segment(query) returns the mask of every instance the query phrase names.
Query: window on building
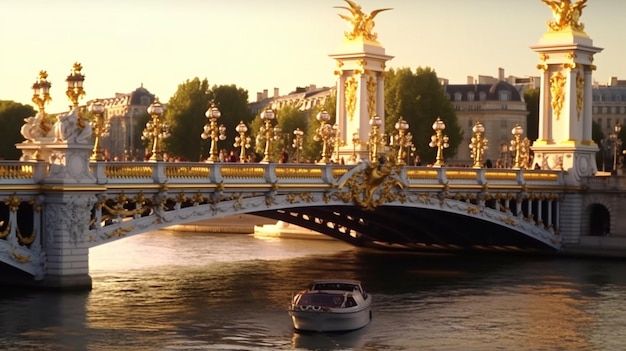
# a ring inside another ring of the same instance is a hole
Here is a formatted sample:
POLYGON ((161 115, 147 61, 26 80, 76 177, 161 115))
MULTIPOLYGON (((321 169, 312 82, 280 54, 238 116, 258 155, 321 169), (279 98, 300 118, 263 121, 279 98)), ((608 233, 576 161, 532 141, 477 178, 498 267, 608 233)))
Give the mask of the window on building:
POLYGON ((606 123, 606 128, 610 130, 612 130, 613 127, 611 122, 612 122, 611 118, 607 118, 606 123))
POLYGON ((498 91, 498 97, 500 101, 509 101, 510 99, 510 92, 505 90, 502 90, 498 91))
POLYGON ((471 128, 472 128, 474 124, 473 121, 474 120, 469 119, 468 122, 468 127, 471 128))
POLYGON ((593 108, 593 114, 597 114, 598 113, 598 109, 595 105, 593 108))
POLYGON ((458 92, 454 94, 455 101, 461 101, 462 99, 462 94, 459 92, 458 92))
POLYGON ((467 97, 468 101, 474 101, 475 97, 475 96, 474 92, 471 92, 471 91, 467 93, 467 97))
POLYGON ((141 96, 140 100, 140 104, 143 105, 150 105, 150 97, 148 96, 141 96))

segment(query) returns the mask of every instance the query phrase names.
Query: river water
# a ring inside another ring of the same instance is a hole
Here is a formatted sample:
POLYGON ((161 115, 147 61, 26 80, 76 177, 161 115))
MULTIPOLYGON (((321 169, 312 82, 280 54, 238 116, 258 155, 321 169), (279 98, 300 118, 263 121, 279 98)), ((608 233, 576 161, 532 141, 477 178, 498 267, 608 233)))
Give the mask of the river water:
POLYGON ((211 234, 157 231, 91 249, 90 260, 93 291, 77 293, 0 291, 0 350, 356 350, 617 350, 626 348, 626 261, 558 259, 530 257, 433 255, 362 250, 332 240, 266 240, 239 234, 211 234), (314 279, 327 277, 359 279, 373 296, 373 320, 364 328, 353 332, 336 334, 296 333, 286 310, 292 294, 314 279))

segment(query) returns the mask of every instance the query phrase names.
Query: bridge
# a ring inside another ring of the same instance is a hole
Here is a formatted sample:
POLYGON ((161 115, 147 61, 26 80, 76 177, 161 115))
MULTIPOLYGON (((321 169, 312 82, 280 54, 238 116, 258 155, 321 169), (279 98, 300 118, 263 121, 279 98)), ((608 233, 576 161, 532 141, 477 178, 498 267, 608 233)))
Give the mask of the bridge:
POLYGON ((579 243, 579 234, 562 231, 563 223, 569 221, 581 222, 584 212, 567 214, 570 200, 579 198, 585 189, 567 185, 561 171, 472 168, 424 167, 388 165, 386 174, 377 177, 382 165, 363 161, 355 165, 212 163, 120 162, 90 162, 88 181, 63 184, 51 176, 48 162, 2 161, 0 165, 0 262, 22 273, 27 280, 53 286, 89 285, 88 251, 92 247, 173 225, 243 213, 249 213, 285 221, 318 231, 357 246, 419 250, 479 250, 548 252, 557 253, 566 245, 579 243))

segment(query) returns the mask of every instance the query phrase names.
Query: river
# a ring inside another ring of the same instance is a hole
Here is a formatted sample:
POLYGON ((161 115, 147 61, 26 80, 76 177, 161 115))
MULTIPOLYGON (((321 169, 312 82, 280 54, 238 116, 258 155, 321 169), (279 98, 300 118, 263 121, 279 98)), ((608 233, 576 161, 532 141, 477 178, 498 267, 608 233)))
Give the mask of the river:
POLYGON ((331 240, 258 239, 250 235, 190 233, 155 231, 91 249, 90 265, 93 291, 68 293, 12 291, 5 289, 0 293, 0 350, 373 350, 616 350, 626 348, 626 261, 561 258, 426 254, 383 252, 359 249, 331 240), (286 308, 293 293, 314 279, 329 277, 359 279, 373 296, 373 320, 364 328, 350 333, 324 334, 295 332, 286 308))

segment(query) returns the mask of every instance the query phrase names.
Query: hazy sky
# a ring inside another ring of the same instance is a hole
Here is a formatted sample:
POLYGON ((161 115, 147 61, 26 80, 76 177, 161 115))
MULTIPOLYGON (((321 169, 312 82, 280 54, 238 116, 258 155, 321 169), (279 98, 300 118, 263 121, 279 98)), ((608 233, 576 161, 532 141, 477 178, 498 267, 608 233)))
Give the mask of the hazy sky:
MULTIPOLYGON (((335 63, 328 55, 337 52, 348 24, 336 14, 348 12, 334 7, 347 5, 341 0, 0 0, 0 100, 12 100, 31 105, 31 86, 41 69, 48 71, 53 101, 46 109, 52 113, 66 110, 65 79, 75 61, 82 62, 87 99, 112 97, 116 92, 128 93, 142 85, 166 103, 182 82, 195 77, 207 78, 211 85, 234 84, 249 91, 249 101, 255 101, 257 92, 278 87, 282 95, 304 85, 330 86, 334 84, 335 63)), ((505 69, 505 74, 518 76, 537 75, 538 55, 529 48, 537 43, 546 29, 546 21, 552 18, 551 9, 539 0, 356 0, 366 12, 390 6, 393 10, 380 13, 376 18, 374 29, 387 54, 395 57, 387 63, 391 68, 428 66, 452 83, 464 84, 468 75, 497 75, 499 66, 505 69)), ((598 68, 594 75, 596 81, 606 83, 612 75, 626 80, 626 27, 622 25, 626 11, 626 0, 589 0, 581 18, 594 45, 605 49, 594 60, 598 68)))

